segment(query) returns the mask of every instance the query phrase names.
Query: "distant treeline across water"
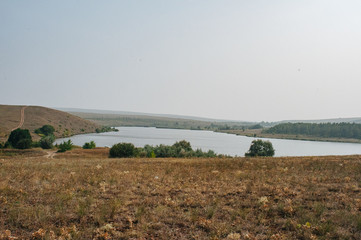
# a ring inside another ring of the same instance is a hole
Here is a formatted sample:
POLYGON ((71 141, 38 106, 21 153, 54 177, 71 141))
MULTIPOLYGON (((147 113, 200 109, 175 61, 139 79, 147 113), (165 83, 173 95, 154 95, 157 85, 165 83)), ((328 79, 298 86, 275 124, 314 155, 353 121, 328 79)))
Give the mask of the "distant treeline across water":
POLYGON ((264 130, 264 133, 279 134, 305 135, 310 136, 329 138, 344 138, 361 139, 361 124, 349 123, 323 123, 319 124, 313 123, 282 123, 284 124, 279 124, 273 127, 264 130))

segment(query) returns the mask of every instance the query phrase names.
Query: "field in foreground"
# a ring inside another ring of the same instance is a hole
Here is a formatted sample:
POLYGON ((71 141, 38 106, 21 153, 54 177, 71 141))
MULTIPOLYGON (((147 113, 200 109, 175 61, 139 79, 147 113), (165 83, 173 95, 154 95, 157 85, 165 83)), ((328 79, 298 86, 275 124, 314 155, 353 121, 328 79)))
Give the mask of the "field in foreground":
POLYGON ((77 149, 70 152, 54 155, 41 150, 0 152, 0 235, 4 239, 9 235, 23 239, 231 239, 361 239, 361 156, 281 158, 190 159, 108 159, 106 149, 83 150, 77 149))

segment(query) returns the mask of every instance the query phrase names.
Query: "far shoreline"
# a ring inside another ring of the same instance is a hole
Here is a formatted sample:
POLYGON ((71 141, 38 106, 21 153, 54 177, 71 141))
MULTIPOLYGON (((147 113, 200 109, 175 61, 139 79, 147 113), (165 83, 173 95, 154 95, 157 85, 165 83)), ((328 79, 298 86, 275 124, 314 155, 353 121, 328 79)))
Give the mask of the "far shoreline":
POLYGON ((357 139, 337 138, 324 138, 316 137, 301 135, 297 135, 275 134, 266 134, 262 133, 262 129, 257 129, 253 130, 244 130, 246 131, 240 130, 217 130, 214 132, 218 132, 237 135, 242 136, 258 138, 280 139, 294 140, 309 141, 327 142, 344 143, 350 143, 361 144, 361 140, 357 139))
MULTIPOLYGON (((278 139, 295 140, 315 142, 327 142, 344 143, 348 143, 361 144, 361 140, 357 139, 337 138, 320 138, 308 136, 300 135, 293 135, 271 134, 266 134, 262 133, 262 129, 246 129, 245 131, 241 130, 213 130, 205 129, 183 128, 162 127, 156 126, 144 126, 124 125, 122 126, 113 126, 110 128, 125 127, 142 127, 149 128, 166 129, 181 130, 204 131, 208 131, 218 133, 223 133, 235 135, 248 137, 255 138, 261 138, 278 139)), ((80 135, 94 133, 98 132, 88 132, 86 133, 74 134, 74 135, 63 137, 56 138, 56 140, 71 137, 76 135, 80 135)))

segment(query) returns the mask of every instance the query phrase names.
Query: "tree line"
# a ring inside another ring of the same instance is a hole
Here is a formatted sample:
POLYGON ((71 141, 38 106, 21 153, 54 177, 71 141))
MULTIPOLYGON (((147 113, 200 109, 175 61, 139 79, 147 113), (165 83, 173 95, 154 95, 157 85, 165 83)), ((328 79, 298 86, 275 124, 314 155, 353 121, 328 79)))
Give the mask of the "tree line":
POLYGON ((218 154, 211 150, 204 152, 200 149, 193 150, 191 144, 187 141, 183 140, 178 142, 177 142, 170 146, 161 144, 156 146, 146 145, 142 148, 140 147, 136 147, 131 143, 120 143, 113 145, 109 152, 109 157, 121 157, 119 158, 128 157, 135 157, 158 158, 177 158, 198 157, 200 158, 229 157, 224 155, 218 154))
POLYGON ((349 123, 318 123, 320 124, 312 123, 282 123, 268 129, 263 130, 263 133, 279 134, 302 135, 318 137, 329 138, 344 138, 361 139, 361 124, 349 123))

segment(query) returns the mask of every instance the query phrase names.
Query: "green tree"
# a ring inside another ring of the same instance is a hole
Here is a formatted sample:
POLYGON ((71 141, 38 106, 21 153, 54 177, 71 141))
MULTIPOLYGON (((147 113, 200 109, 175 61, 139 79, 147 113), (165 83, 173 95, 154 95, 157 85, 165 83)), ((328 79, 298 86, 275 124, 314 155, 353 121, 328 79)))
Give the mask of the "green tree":
POLYGON ((181 155, 179 154, 183 155, 187 152, 192 152, 192 148, 190 142, 183 140, 178 142, 177 141, 174 145, 173 143, 172 149, 173 148, 176 154, 176 156, 181 155))
POLYGON ((53 135, 55 130, 53 126, 49 125, 43 125, 42 127, 35 130, 35 133, 40 134, 42 134, 46 136, 53 135))
POLYGON ((30 133, 28 129, 19 129, 19 128, 17 129, 12 131, 8 139, 8 143, 13 147, 19 149, 27 149, 31 147, 32 143, 32 139, 30 133))
POLYGON ((58 150, 59 148, 58 152, 64 152, 72 149, 73 148, 73 144, 71 140, 69 139, 68 141, 64 141, 64 142, 58 145, 58 150))
POLYGON ((96 146, 95 142, 93 141, 89 142, 86 142, 83 146, 82 148, 85 149, 94 149, 96 146))
POLYGON ((42 138, 41 139, 39 142, 41 148, 45 149, 49 149, 53 148, 53 144, 55 140, 55 139, 54 135, 48 135, 50 136, 46 136, 42 138))
POLYGON ((260 124, 257 124, 250 126, 249 129, 261 129, 264 127, 260 124))
POLYGON ((275 152, 275 151, 271 142, 258 139, 259 140, 253 140, 249 150, 245 155, 247 157, 267 156, 274 156, 275 152))
POLYGON ((121 158, 134 157, 137 155, 137 151, 134 145, 130 143, 119 143, 112 146, 109 153, 109 156, 115 158, 121 158))

